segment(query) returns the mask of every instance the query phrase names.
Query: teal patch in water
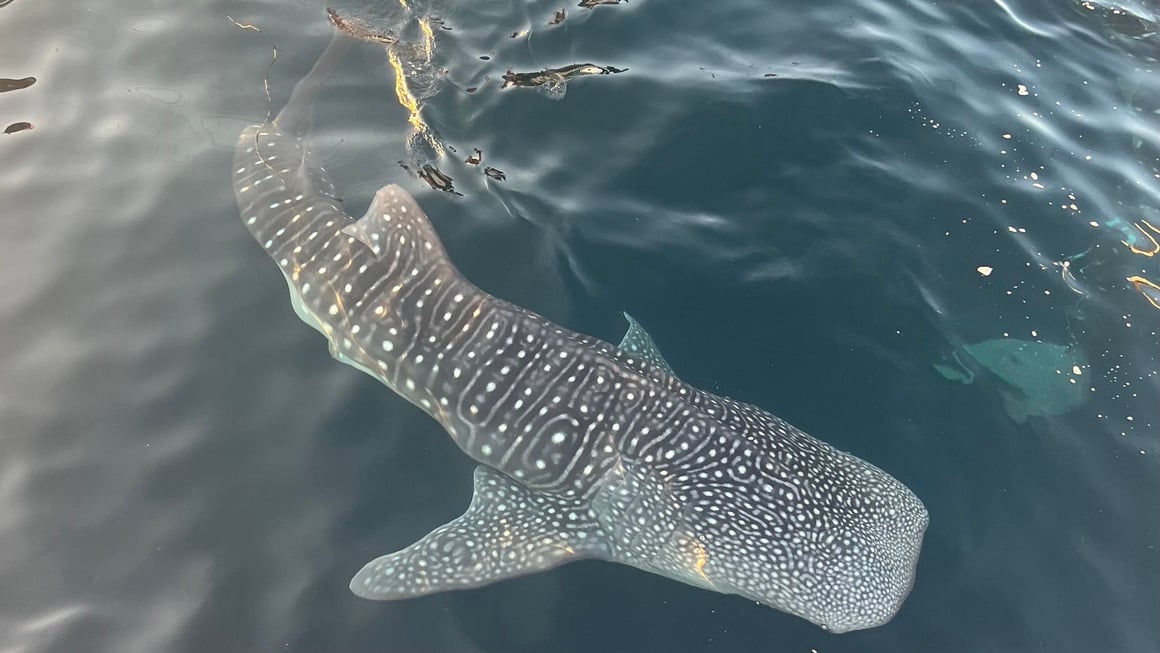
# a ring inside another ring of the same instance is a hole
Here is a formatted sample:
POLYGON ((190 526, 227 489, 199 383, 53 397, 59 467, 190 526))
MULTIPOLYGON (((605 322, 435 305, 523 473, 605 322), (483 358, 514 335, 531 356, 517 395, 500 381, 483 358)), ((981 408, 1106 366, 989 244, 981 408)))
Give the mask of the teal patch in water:
POLYGON ((1002 338, 965 345, 958 351, 952 353, 952 357, 961 369, 956 369, 948 364, 936 363, 932 366, 943 378, 965 384, 974 382, 977 377, 959 356, 960 351, 972 362, 990 373, 989 377, 996 381, 997 389, 1003 399, 1005 410, 1015 422, 1024 423, 1029 417, 1061 415, 1084 403, 1086 396, 1074 370, 1086 368, 1087 364, 1081 352, 1071 347, 1044 342, 1002 338))

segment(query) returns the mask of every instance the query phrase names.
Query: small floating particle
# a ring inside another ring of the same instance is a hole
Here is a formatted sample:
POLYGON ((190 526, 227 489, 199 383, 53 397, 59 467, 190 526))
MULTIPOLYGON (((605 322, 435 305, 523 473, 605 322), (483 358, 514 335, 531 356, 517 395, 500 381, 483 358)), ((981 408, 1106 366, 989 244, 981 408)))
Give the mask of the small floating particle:
POLYGON ((554 13, 554 17, 552 21, 547 24, 550 26, 557 25, 565 21, 566 16, 566 12, 564 8, 562 8, 554 13))
POLYGON ((478 87, 474 86, 473 87, 469 87, 465 89, 465 92, 470 94, 471 93, 475 93, 478 89, 478 87))
POLYGON ((30 122, 22 121, 20 122, 12 123, 5 128, 4 133, 6 134, 10 134, 33 129, 33 126, 30 122))
POLYGON ((1017 87, 1017 94, 1021 96, 1028 96, 1028 91, 1026 85, 1019 84, 1017 87))
POLYGON ((1078 375, 1076 376, 1082 375, 1082 369, 1077 365, 1073 365, 1072 371, 1074 375, 1078 375))
POLYGON ((771 78, 779 76, 775 73, 766 73, 762 76, 766 78, 771 78))
POLYGON ((1008 140, 1012 138, 1012 136, 1010 133, 1001 134, 1003 139, 1008 139, 1008 140))
POLYGON ((468 156, 464 163, 471 165, 477 165, 481 162, 482 158, 482 151, 476 147, 473 154, 468 156))
POLYGON ((976 271, 981 275, 985 277, 989 276, 993 273, 993 268, 989 266, 979 266, 976 271))
POLYGON ((492 167, 486 167, 483 172, 487 176, 498 181, 502 181, 506 180, 506 174, 502 171, 496 168, 492 167))

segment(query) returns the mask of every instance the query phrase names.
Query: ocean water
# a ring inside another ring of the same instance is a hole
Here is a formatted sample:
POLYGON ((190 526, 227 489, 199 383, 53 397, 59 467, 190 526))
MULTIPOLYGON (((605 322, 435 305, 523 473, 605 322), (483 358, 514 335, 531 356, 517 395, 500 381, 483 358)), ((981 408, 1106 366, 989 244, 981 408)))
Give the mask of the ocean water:
POLYGON ((894 620, 881 628, 835 636, 781 612, 608 563, 584 562, 479 589, 393 603, 364 602, 348 592, 349 577, 371 558, 404 546, 466 508, 473 465, 433 422, 364 375, 329 358, 324 341, 295 317, 278 271, 241 225, 230 182, 232 148, 239 131, 277 109, 331 37, 321 3, 222 0, 190 3, 0 0, 0 127, 0 217, 0 650, 16 652, 297 651, 1144 651, 1160 649, 1160 338, 1160 8, 1155 3, 1058 0, 669 3, 648 0, 584 9, 571 3, 342 1, 337 8, 405 39, 396 55, 430 137, 415 134, 386 47, 369 43, 349 53, 320 96, 313 143, 350 212, 360 216, 378 186, 400 182, 425 206, 456 264, 482 288, 582 332, 616 342, 627 310, 649 330, 678 374, 695 385, 758 405, 886 470, 915 490, 932 516, 913 592, 894 620), (627 71, 575 79, 556 89, 500 88, 503 74, 588 62, 627 71), (430 163, 454 179, 455 195, 431 189, 412 172, 430 163), (429 18, 433 31, 428 51, 416 25, 429 18), (478 147, 482 166, 463 162, 478 147))

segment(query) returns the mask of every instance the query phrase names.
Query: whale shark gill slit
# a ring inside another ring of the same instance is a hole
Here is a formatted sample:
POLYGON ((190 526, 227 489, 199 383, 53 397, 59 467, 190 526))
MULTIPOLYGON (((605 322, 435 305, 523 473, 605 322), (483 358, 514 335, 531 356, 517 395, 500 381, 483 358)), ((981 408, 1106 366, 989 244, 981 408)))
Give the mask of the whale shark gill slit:
POLYGON ((929 515, 920 500, 904 485, 872 464, 825 444, 762 409, 705 392, 678 379, 642 326, 633 318, 619 347, 572 331, 474 287, 451 263, 425 213, 404 189, 391 185, 379 190, 365 215, 354 221, 334 199, 330 179, 308 147, 311 107, 322 83, 350 42, 339 33, 274 121, 248 127, 239 138, 234 159, 234 187, 243 222, 283 274, 297 315, 325 336, 334 357, 370 375, 437 420, 465 453, 477 461, 473 498, 466 512, 405 548, 370 561, 351 580, 351 590, 366 599, 398 599, 482 585, 588 557, 614 561, 722 593, 740 595, 839 632, 881 625, 892 619, 910 590, 929 515))

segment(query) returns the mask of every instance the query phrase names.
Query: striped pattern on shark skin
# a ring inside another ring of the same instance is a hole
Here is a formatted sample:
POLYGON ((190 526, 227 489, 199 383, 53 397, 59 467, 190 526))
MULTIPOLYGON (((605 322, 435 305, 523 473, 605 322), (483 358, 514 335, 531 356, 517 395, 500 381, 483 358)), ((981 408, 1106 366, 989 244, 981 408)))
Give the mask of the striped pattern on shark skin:
POLYGON ((313 71, 299 83, 286 107, 273 121, 247 128, 239 138, 234 161, 235 190, 244 223, 286 278, 297 314, 327 338, 332 356, 369 374, 437 420, 465 453, 480 463, 469 510, 403 550, 370 561, 351 581, 352 592, 370 599, 398 599, 483 585, 587 557, 616 561, 714 591, 740 595, 840 632, 879 625, 891 620, 910 590, 929 515, 911 490, 875 466, 821 442, 763 410, 694 388, 674 375, 646 332, 633 320, 619 347, 569 330, 473 286, 451 263, 425 213, 404 189, 391 185, 379 190, 366 214, 357 221, 344 212, 325 173, 307 147, 310 108, 319 85, 348 43, 338 34, 313 71))

